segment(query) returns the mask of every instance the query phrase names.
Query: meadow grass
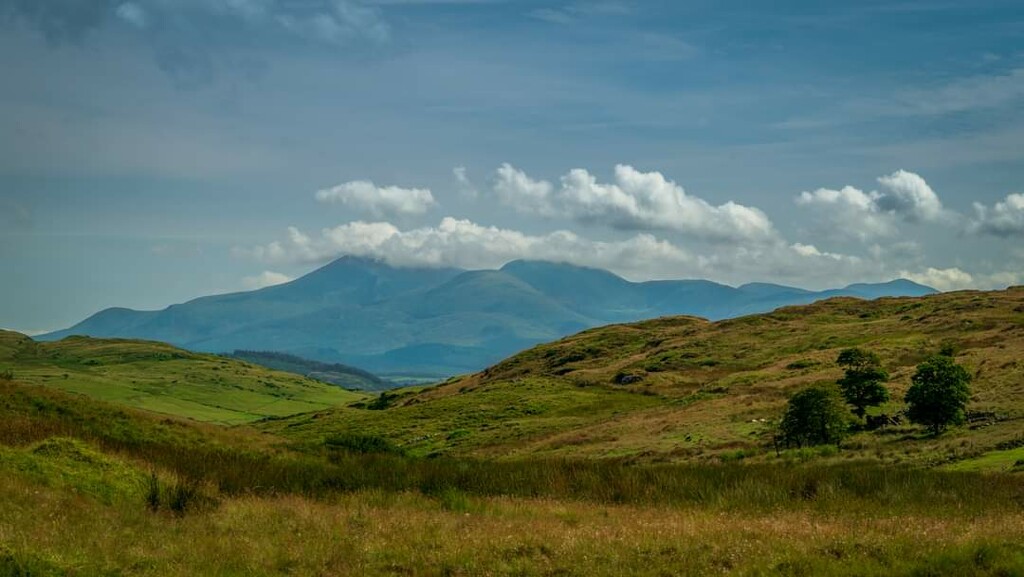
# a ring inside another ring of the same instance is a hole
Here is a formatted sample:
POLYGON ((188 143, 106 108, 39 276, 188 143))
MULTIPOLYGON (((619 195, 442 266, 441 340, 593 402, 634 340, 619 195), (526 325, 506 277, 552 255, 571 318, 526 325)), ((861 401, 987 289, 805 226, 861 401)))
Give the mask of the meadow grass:
POLYGON ((163 418, 33 386, 4 383, 0 393, 0 576, 17 575, 692 575, 1016 575, 1024 571, 1024 487, 1020 475, 945 472, 854 463, 831 465, 800 463, 639 464, 621 460, 524 459, 502 460, 409 457, 388 443, 352 438, 288 448, 264 434, 163 418))
POLYGON ((217 508, 181 516, 151 512, 140 504, 107 505, 0 473, 0 565, 0 575, 465 575, 573 576, 662 575, 1020 575, 1024 570, 1024 516, 994 508, 980 515, 946 514, 880 515, 823 513, 810 509, 762 512, 730 512, 713 508, 604 505, 549 499, 453 497, 362 490, 317 500, 293 496, 240 496, 224 500, 217 508))

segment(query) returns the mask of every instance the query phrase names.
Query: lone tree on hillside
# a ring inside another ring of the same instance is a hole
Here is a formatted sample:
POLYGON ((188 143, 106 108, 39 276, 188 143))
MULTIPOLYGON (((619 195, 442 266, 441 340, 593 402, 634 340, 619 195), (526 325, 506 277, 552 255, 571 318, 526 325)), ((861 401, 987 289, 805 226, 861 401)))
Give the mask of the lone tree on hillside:
POLYGON ((868 407, 879 405, 889 400, 889 391, 883 383, 888 380, 889 375, 881 366, 880 360, 877 354, 857 348, 852 348, 841 351, 836 362, 845 369, 845 375, 837 382, 847 403, 853 407, 853 412, 858 418, 863 419, 868 407))
POLYGON ((849 431, 848 412, 839 391, 833 386, 814 386, 799 392, 790 399, 785 413, 780 424, 780 431, 783 442, 788 446, 796 445, 801 448, 805 445, 839 444, 849 431))
POLYGON ((907 405, 907 416, 912 422, 927 426, 934 435, 939 435, 947 426, 962 424, 965 419, 966 404, 970 396, 969 384, 973 378, 964 367, 956 363, 953 358, 940 354, 931 357, 919 365, 911 379, 912 383, 905 397, 907 405))

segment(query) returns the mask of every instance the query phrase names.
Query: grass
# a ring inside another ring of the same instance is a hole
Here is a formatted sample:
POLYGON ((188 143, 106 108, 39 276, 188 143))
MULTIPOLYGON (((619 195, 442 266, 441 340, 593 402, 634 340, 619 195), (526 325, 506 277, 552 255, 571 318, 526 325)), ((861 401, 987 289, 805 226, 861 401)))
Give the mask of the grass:
POLYGON ((524 439, 587 427, 613 418, 618 414, 658 406, 656 399, 626 392, 580 387, 565 387, 563 383, 547 378, 527 378, 475 389, 469 394, 445 396, 428 403, 408 403, 419 396, 415 390, 397 394, 392 408, 378 411, 352 406, 325 413, 308 414, 298 418, 268 419, 258 424, 259 429, 305 442, 316 443, 328 435, 357 433, 386 437, 415 455, 423 456, 448 452, 453 449, 488 447, 477 456, 514 456, 522 449, 524 439))
POLYGON ((416 458, 375 437, 341 436, 292 449, 266 433, 167 418, 45 388, 11 382, 0 385, 0 575, 266 575, 283 574, 440 575, 663 575, 667 574, 816 575, 1015 575, 1024 569, 1024 485, 1019 475, 923 470, 866 463, 826 464, 796 460, 775 463, 639 464, 621 460, 416 458))
POLYGON ((713 462, 743 454, 746 462, 796 458, 792 454, 777 456, 771 441, 775 425, 789 396, 809 385, 833 382, 843 374, 834 361, 842 348, 856 345, 876 352, 891 375, 892 402, 872 412, 899 413, 916 364, 948 344, 975 377, 968 410, 993 414, 994 418, 950 431, 936 438, 909 424, 854 434, 830 460, 868 460, 895 465, 936 466, 979 457, 1018 437, 1024 422, 1024 382, 1019 377, 1024 360, 1024 288, 987 292, 967 291, 916 298, 889 298, 872 301, 842 298, 714 323, 686 316, 597 328, 526 351, 477 374, 455 378, 437 386, 398 395, 383 412, 346 407, 257 423, 261 429, 305 443, 339 432, 365 431, 384 437, 415 454, 513 458, 627 458, 648 461, 713 462))
POLYGON ((953 463, 947 469, 957 471, 992 471, 1015 472, 1024 472, 1024 447, 1018 447, 1013 449, 999 450, 988 452, 976 457, 953 463))
POLYGON ((222 424, 234 424, 250 422, 269 416, 282 416, 319 410, 361 399, 363 395, 299 376, 217 356, 191 353, 165 344, 143 341, 71 337, 55 343, 37 343, 17 333, 0 331, 0 371, 9 370, 18 382, 41 385, 149 411, 222 424))
POLYGON ((697 508, 600 506, 546 499, 468 498, 454 511, 449 502, 412 493, 357 492, 317 501, 296 497, 241 497, 228 500, 215 510, 179 517, 151 514, 140 506, 105 506, 1 476, 0 497, 9 506, 0 511, 0 538, 7 548, 6 557, 0 548, 0 575, 15 575, 19 566, 79 575, 278 575, 282 574, 397 575, 723 575, 1019 575, 1024 569, 1022 517, 994 511, 975 517, 938 517, 923 515, 879 518, 823 515, 810 511, 737 513, 697 508), (55 521, 68 530, 53 531, 55 521))

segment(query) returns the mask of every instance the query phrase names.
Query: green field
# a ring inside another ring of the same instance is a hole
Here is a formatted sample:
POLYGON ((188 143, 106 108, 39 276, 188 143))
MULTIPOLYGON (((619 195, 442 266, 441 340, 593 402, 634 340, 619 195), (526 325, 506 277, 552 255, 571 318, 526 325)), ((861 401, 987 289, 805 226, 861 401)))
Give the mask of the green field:
POLYGON ((161 343, 127 340, 72 337, 53 343, 37 343, 18 333, 0 331, 0 372, 9 370, 18 382, 46 386, 128 406, 165 414, 224 424, 244 423, 270 416, 282 416, 325 409, 357 400, 364 397, 332 385, 222 357, 192 353, 161 343))

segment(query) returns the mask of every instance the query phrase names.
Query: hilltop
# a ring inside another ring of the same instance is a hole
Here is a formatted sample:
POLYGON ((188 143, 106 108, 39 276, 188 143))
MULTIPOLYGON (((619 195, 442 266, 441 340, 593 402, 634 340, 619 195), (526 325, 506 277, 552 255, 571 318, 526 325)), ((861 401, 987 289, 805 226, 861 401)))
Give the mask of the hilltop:
POLYGON ((956 462, 968 468, 976 457, 1012 464, 1024 443, 1024 382, 1020 378, 1024 345, 1024 287, 1004 291, 948 293, 916 298, 884 298, 872 301, 844 297, 718 322, 683 316, 596 328, 525 351, 476 374, 450 380, 440 386, 386 396, 375 411, 351 407, 260 423, 261 428, 302 440, 355 431, 381 435, 415 453, 490 456, 506 458, 527 456, 626 457, 654 460, 699 460, 733 458, 772 458, 771 435, 788 396, 810 384, 835 381, 842 373, 834 363, 840 349, 857 345, 878 353, 889 372, 894 401, 880 410, 895 414, 917 363, 947 345, 975 377, 969 410, 985 418, 937 439, 926 438, 917 428, 905 425, 853 436, 842 455, 927 465, 956 462))
POLYGON ((43 341, 74 335, 146 339, 167 342, 190 350, 223 353, 240 349, 286 353, 321 362, 350 364, 380 375, 445 376, 480 370, 518 351, 592 327, 671 315, 693 315, 716 320, 772 310, 784 305, 803 304, 835 296, 869 297, 930 295, 935 290, 904 280, 880 284, 856 284, 840 289, 814 291, 757 282, 735 287, 703 280, 631 282, 603 270, 550 262, 514 261, 497 270, 397 267, 369 259, 344 257, 289 283, 249 292, 205 297, 157 311, 135 311, 119 308, 102 311, 68 329, 39 337, 43 341))
POLYGON ((39 343, 22 334, 0 330, 0 372, 9 370, 13 379, 20 383, 45 386, 152 412, 224 424, 234 424, 253 421, 268 416, 281 416, 324 409, 364 398, 361 394, 348 391, 333 385, 237 360, 186 351, 163 343, 135 340, 69 337, 59 341, 39 343))

